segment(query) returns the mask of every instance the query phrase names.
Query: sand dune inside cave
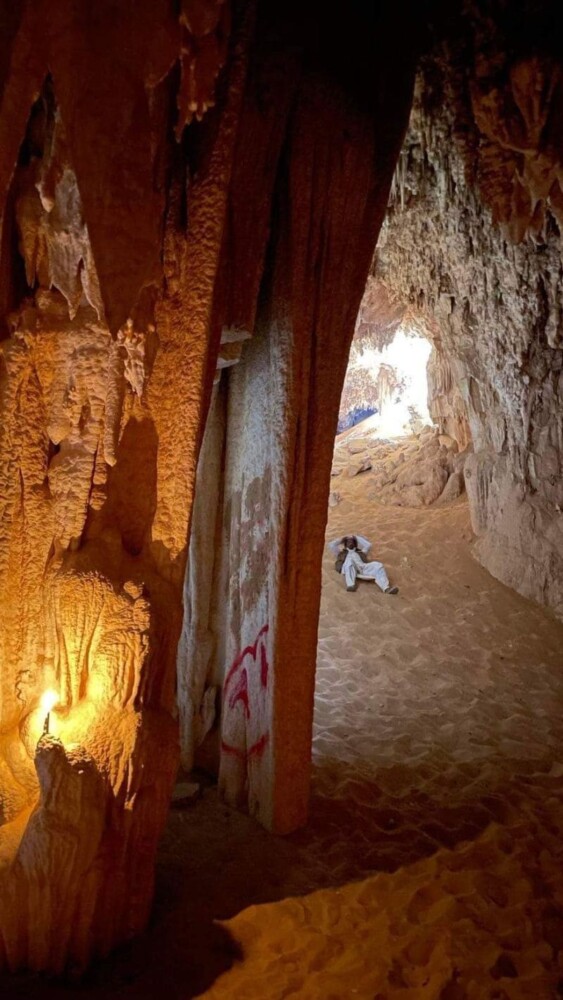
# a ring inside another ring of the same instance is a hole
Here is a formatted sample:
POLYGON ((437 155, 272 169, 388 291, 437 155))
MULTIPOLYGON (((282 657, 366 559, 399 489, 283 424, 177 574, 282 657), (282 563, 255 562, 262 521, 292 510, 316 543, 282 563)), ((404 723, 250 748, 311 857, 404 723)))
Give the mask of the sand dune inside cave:
POLYGON ((550 614, 497 582, 472 557, 468 509, 464 498, 449 507, 418 510, 380 506, 369 500, 369 473, 337 481, 342 500, 330 513, 327 538, 351 530, 366 534, 400 590, 398 597, 384 596, 371 582, 348 594, 325 554, 314 737, 314 797, 310 829, 293 839, 325 862, 328 881, 347 884, 299 899, 250 908, 229 922, 229 929, 245 957, 219 980, 205 997, 332 998, 490 998, 555 997, 563 981, 563 889, 561 833, 563 829, 563 726, 563 627, 550 614), (355 883, 368 872, 382 873, 355 883))

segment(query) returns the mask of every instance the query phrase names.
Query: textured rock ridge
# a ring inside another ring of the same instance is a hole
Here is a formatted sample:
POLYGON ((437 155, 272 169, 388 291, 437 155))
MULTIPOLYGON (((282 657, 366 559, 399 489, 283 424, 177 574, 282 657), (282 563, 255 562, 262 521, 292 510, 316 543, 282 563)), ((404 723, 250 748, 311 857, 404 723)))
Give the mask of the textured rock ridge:
MULTIPOLYGON (((232 262, 228 332, 252 330, 253 338, 244 340, 239 365, 224 366, 198 472, 198 488, 203 494, 201 517, 194 522, 184 607, 204 612, 186 615, 179 659, 179 679, 187 698, 180 708, 184 765, 190 767, 197 752, 218 769, 220 786, 228 801, 247 805, 264 823, 284 832, 297 826, 306 809, 316 638, 319 590, 311 585, 322 549, 332 451, 341 382, 369 259, 362 258, 382 215, 373 216, 362 185, 353 196, 352 176, 367 178, 364 150, 374 150, 374 134, 346 96, 337 92, 328 104, 324 79, 306 73, 291 107, 285 95, 285 149, 277 174, 272 172, 270 158, 258 184, 269 183, 276 211, 259 301, 243 296, 256 288, 252 250, 266 251, 264 218, 250 231, 240 226, 245 214, 233 217, 232 239, 243 241, 240 260, 232 262), (334 127, 346 134, 346 170, 342 170, 329 138, 334 127), (320 291, 334 285, 347 290, 337 309, 320 291), (195 555, 213 535, 216 541, 213 564, 195 555), (345 234, 357 233, 357 255, 350 259, 345 234), (359 259, 364 259, 364 276, 359 282, 359 259), (290 727, 295 735, 288 741, 281 736, 290 727), (210 503, 217 520, 209 523, 210 503), (244 283, 236 280, 244 264, 244 283)), ((262 130, 279 156, 283 140, 271 117, 274 105, 259 115, 254 92, 244 106, 241 135, 246 138, 252 128, 255 148, 262 130)), ((249 71, 259 90, 284 95, 278 49, 265 61, 260 57, 249 71)), ((233 203, 239 206, 250 179, 255 184, 256 156, 248 158, 246 145, 233 175, 233 203)))
POLYGON ((493 574, 522 593, 563 612, 562 381, 561 257, 559 191, 563 160, 558 123, 563 113, 560 63, 549 49, 554 40, 541 16, 537 32, 530 33, 528 5, 519 3, 511 16, 494 23, 491 4, 471 4, 447 37, 422 64, 408 134, 398 165, 388 215, 376 255, 375 274, 433 340, 435 349, 430 365, 430 409, 442 430, 465 447, 470 435, 475 454, 468 460, 465 471, 478 557, 493 574))
MULTIPOLYGON (((25 4, 13 42, 0 119, 11 138, 3 147, 6 194, 3 213, 3 339, 0 360, 0 662, 0 966, 75 971, 146 926, 152 898, 154 857, 178 764, 175 688, 176 649, 181 625, 181 595, 199 432, 205 409, 204 381, 212 332, 211 309, 220 254, 237 113, 243 89, 248 17, 240 17, 233 31, 228 96, 223 99, 223 120, 206 141, 216 157, 213 168, 199 168, 207 189, 188 243, 183 208, 170 197, 165 216, 165 186, 186 185, 191 170, 169 134, 169 82, 159 83, 174 60, 174 39, 181 26, 147 2, 135 16, 115 20, 113 5, 100 5, 96 23, 73 14, 61 24, 53 11, 42 39, 56 84, 44 76, 37 35, 48 6, 25 4), (114 55, 125 39, 150 58, 136 76, 114 55), (174 244, 175 281, 166 281, 160 263, 164 230, 166 247, 174 244), (170 366, 183 386, 187 367, 194 390, 179 400, 171 396, 170 366), (204 278, 198 285, 189 254, 205 259, 204 278), (48 716, 42 700, 52 692, 55 702, 48 716), (76 58, 75 79, 70 80, 69 54, 76 58), (170 481, 172 467, 182 489, 170 481)), ((209 80, 197 82, 199 114, 211 104, 211 63, 207 58, 209 80)))

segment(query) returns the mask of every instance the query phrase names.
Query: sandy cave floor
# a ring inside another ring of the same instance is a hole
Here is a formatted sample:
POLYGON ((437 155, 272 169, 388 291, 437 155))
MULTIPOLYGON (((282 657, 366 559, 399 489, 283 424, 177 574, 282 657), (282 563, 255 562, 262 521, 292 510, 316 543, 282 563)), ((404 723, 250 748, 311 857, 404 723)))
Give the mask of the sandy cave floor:
POLYGON ((211 1000, 275 1000, 290 997, 324 1000, 406 998, 505 1000, 563 997, 563 624, 496 581, 471 558, 468 510, 463 499, 449 508, 414 510, 380 506, 367 499, 369 475, 338 483, 344 500, 330 512, 328 538, 352 529, 370 537, 401 594, 388 598, 366 582, 349 595, 325 554, 314 743, 314 794, 309 828, 287 839, 272 837, 247 818, 221 805, 211 784, 192 808, 172 811, 160 853, 153 925, 145 936, 96 969, 82 986, 65 986, 26 977, 0 981, 0 997, 98 997, 181 1000, 200 995, 211 1000), (227 928, 213 922, 231 918, 227 928))

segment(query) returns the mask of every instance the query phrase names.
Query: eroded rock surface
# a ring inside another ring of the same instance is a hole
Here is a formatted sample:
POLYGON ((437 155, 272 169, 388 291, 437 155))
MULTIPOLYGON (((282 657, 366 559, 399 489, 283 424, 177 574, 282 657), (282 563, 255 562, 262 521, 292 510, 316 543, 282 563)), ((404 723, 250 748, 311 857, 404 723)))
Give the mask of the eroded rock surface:
POLYGON ((375 272, 390 297, 400 301, 435 344, 429 368, 430 408, 435 421, 464 449, 471 439, 475 453, 467 461, 465 474, 479 558, 493 574, 519 591, 563 613, 563 467, 563 358, 561 224, 561 181, 563 166, 559 123, 563 114, 562 66, 551 50, 548 8, 542 13, 540 46, 532 51, 529 12, 523 3, 495 31, 492 10, 488 4, 470 4, 447 38, 422 65, 409 131, 400 159, 388 215, 377 251, 375 272))
POLYGON ((356 438, 355 434, 366 433, 361 423, 354 431, 340 435, 336 442, 332 474, 340 475, 344 470, 349 478, 366 472, 367 497, 378 503, 409 507, 424 507, 436 504, 446 505, 457 499, 464 491, 464 468, 471 452, 470 448, 460 453, 457 442, 446 435, 441 435, 438 428, 425 427, 420 434, 394 440, 382 439, 376 436, 356 438))

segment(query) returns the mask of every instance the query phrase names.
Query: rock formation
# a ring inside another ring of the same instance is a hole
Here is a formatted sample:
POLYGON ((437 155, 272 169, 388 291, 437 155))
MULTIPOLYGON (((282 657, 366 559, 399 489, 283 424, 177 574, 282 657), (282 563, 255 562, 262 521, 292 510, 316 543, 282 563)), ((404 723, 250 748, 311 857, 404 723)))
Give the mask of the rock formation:
POLYGON ((364 437, 356 438, 365 428, 361 423, 356 429, 337 437, 331 476, 335 477, 343 475, 348 479, 366 471, 366 494, 369 499, 381 504, 410 507, 443 506, 455 501, 464 491, 464 468, 472 452, 470 447, 460 453, 457 441, 448 435, 440 434, 438 428, 424 427, 420 433, 393 440, 382 438, 366 429, 364 437))
POLYGON ((464 469, 479 560, 496 576, 522 593, 563 613, 562 381, 563 354, 561 228, 563 78, 552 4, 540 5, 541 10, 521 1, 502 17, 489 3, 472 3, 448 21, 445 36, 438 37, 431 53, 421 63, 408 135, 402 150, 374 266, 375 280, 383 283, 387 300, 401 302, 414 323, 434 341, 434 352, 429 366, 430 410, 442 431, 456 439, 461 450, 471 441, 475 450, 464 469))
POLYGON ((360 2, 350 7, 344 49, 341 26, 323 16, 323 7, 209 0, 164 6, 152 0, 117 6, 110 0, 89 6, 27 1, 1 5, 0 82, 0 350, 0 967, 77 971, 145 926, 151 901, 154 858, 179 759, 177 705, 185 759, 213 728, 224 795, 282 833, 304 822, 307 805, 320 564, 334 431, 349 342, 408 115, 414 72, 414 42, 400 62, 385 39, 396 37, 397 9, 368 13, 360 2), (198 492, 187 577, 185 571, 199 456, 198 492), (211 399, 211 414, 201 455, 200 446, 211 399))
POLYGON ((373 347, 380 351, 392 342, 401 325, 406 312, 404 305, 391 299, 384 284, 373 277, 369 276, 357 316, 355 332, 351 347, 346 375, 341 395, 338 430, 342 431, 375 412, 380 412, 388 381, 385 376, 380 379, 380 369, 369 368, 361 364, 362 354, 366 347, 373 347))

